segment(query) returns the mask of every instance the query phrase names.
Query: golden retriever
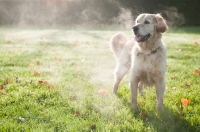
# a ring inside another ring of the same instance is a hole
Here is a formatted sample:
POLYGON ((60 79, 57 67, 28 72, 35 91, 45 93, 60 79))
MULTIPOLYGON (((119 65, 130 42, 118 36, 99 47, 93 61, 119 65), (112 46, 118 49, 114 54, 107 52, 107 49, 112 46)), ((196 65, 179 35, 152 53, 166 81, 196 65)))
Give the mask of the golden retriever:
POLYGON ((114 53, 115 58, 117 63, 114 73, 114 78, 113 93, 117 93, 119 83, 123 78, 126 73, 131 69, 130 85, 131 97, 131 105, 133 109, 137 109, 137 89, 141 90, 145 86, 155 86, 156 90, 157 104, 157 108, 159 112, 162 108, 163 104, 163 99, 165 88, 165 83, 166 61, 166 49, 162 40, 162 33, 164 33, 168 27, 163 17, 159 14, 140 14, 136 19, 135 24, 133 27, 134 39, 128 41, 128 39, 124 33, 118 33, 111 38, 110 45, 111 49, 114 53))

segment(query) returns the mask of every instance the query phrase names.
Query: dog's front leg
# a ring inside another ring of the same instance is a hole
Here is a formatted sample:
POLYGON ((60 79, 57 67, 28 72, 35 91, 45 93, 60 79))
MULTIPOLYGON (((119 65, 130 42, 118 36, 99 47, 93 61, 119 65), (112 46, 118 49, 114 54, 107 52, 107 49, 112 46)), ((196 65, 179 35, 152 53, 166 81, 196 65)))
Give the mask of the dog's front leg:
POLYGON ((163 105, 163 101, 165 89, 165 79, 164 79, 157 81, 155 84, 156 89, 157 103, 157 109, 159 113, 162 109, 163 105))
POLYGON ((130 84, 131 98, 131 105, 134 110, 138 109, 137 108, 137 94, 138 84, 139 82, 137 78, 132 75, 131 76, 130 84))

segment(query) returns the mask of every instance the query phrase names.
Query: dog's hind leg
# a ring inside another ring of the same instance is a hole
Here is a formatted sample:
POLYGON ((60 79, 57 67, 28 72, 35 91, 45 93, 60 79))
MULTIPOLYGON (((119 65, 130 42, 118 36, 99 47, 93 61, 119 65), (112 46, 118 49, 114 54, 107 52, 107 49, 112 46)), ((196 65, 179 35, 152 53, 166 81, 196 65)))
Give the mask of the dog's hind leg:
POLYGON ((113 92, 115 94, 117 94, 119 84, 123 78, 130 68, 130 63, 128 62, 127 61, 126 65, 119 63, 117 65, 114 72, 114 77, 113 92))

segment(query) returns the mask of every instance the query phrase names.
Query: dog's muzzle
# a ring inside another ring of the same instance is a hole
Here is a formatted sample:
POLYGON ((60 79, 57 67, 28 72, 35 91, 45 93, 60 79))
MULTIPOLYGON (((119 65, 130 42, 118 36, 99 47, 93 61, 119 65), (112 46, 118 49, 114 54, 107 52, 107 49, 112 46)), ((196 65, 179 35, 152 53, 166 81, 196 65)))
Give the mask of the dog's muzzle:
POLYGON ((137 26, 135 26, 132 28, 135 35, 135 39, 134 37, 135 41, 140 42, 144 42, 148 40, 149 40, 150 36, 151 36, 150 33, 144 36, 140 35, 139 35, 138 31, 139 33, 139 27, 137 26))

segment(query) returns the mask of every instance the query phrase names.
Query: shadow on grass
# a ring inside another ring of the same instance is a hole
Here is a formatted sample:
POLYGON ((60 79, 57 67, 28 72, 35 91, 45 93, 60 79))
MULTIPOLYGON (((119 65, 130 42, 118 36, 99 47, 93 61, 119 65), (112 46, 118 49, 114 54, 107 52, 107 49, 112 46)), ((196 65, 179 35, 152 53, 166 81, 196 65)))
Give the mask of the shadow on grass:
MULTIPOLYGON (((124 98, 124 90, 122 95, 122 93, 120 93, 117 95, 119 99, 123 102, 124 106, 130 109, 131 113, 133 118, 136 118, 143 121, 145 128, 153 127, 154 130, 160 132, 199 132, 200 130, 200 126, 198 123, 193 123, 193 124, 197 124, 199 125, 193 125, 192 126, 192 122, 187 121, 189 120, 184 119, 184 115, 180 115, 179 113, 172 110, 172 109, 165 106, 164 105, 163 111, 158 114, 156 110, 156 108, 152 110, 153 109, 148 110, 148 108, 144 108, 144 106, 139 106, 138 110, 137 111, 133 111, 130 106, 130 104, 129 97, 128 99, 126 95, 124 98)), ((130 96, 130 94, 128 90, 125 90, 126 94, 130 96)))

